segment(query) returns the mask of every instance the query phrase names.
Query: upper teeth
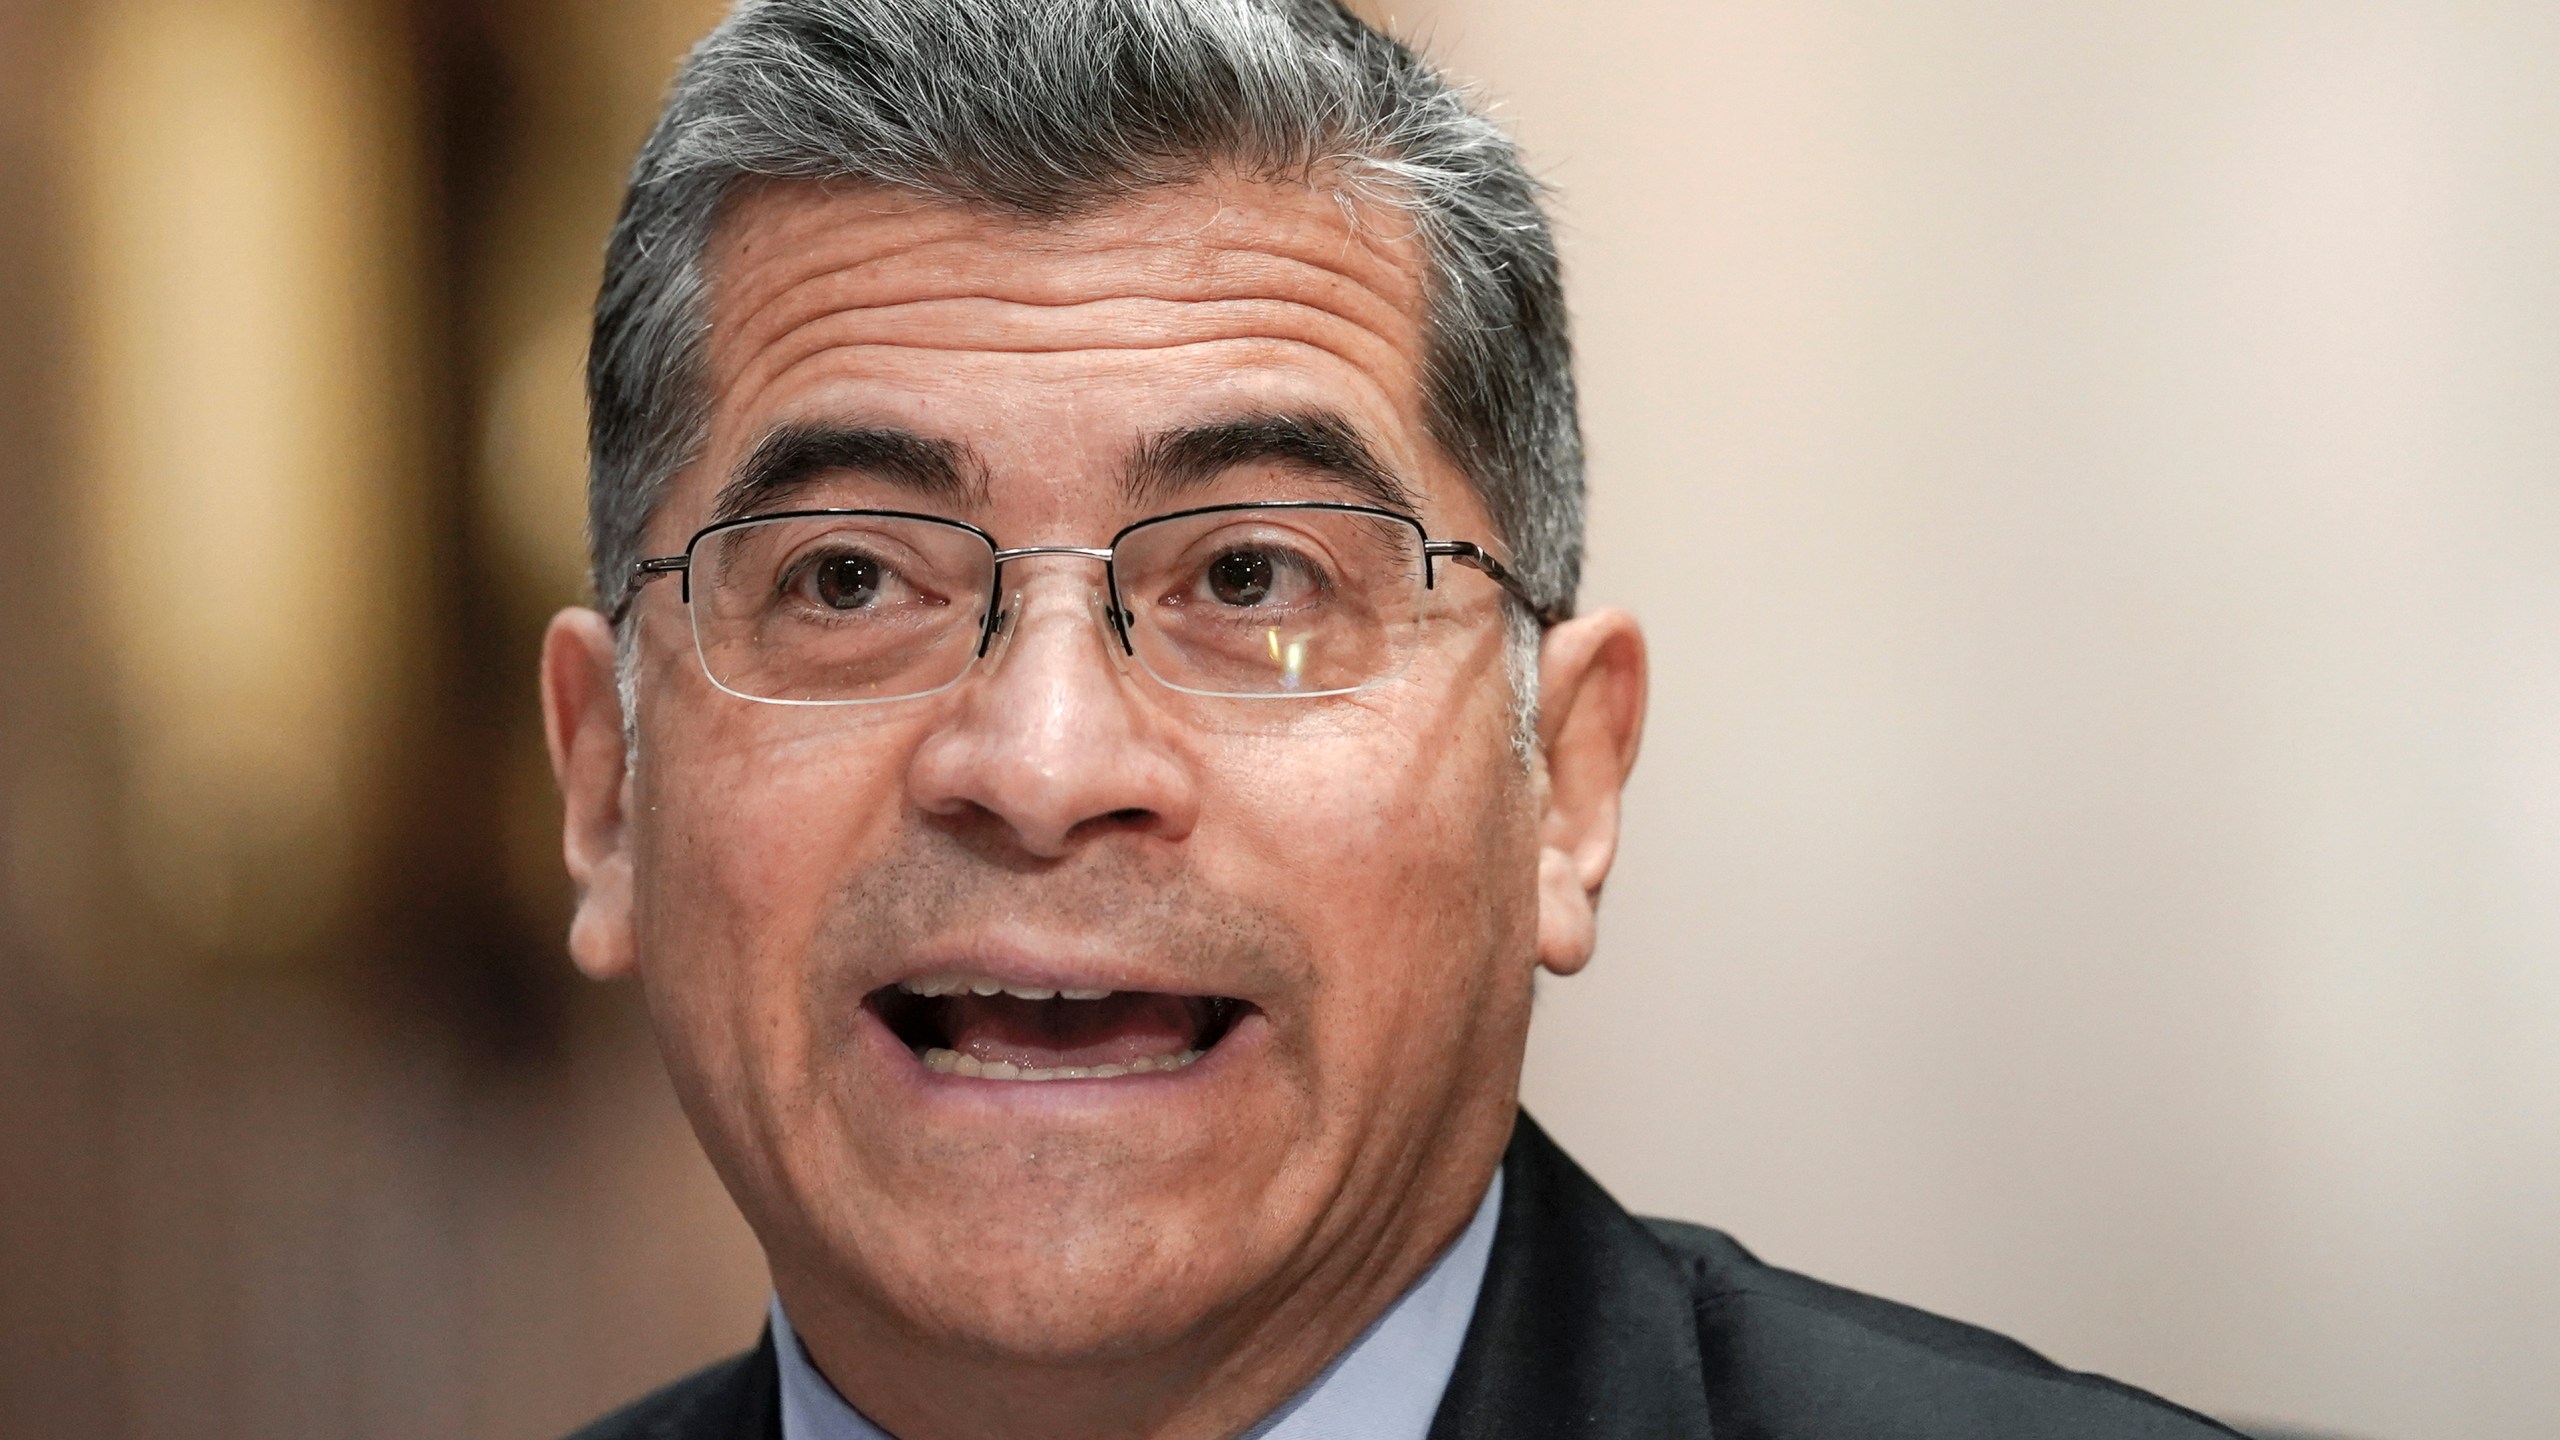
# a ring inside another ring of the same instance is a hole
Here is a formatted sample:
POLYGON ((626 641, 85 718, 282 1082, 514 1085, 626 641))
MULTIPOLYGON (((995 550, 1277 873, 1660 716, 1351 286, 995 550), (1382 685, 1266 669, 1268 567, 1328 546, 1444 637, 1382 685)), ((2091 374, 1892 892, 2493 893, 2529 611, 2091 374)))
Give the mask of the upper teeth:
POLYGON ((1024 1000, 1041 1001, 1060 998, 1077 1001, 1100 1000, 1114 992, 1107 989, 1052 988, 1014 985, 983 976, 953 975, 935 975, 898 982, 897 988, 904 993, 925 997, 934 997, 967 994, 985 997, 1001 994, 1024 1000))
POLYGON ((938 1047, 923 1052, 924 1066, 935 1073, 992 1080, 1035 1082, 1074 1079, 1116 1079, 1132 1074, 1181 1071, 1200 1059, 1203 1051, 1187 1049, 1177 1053, 1097 1066, 1024 1067, 1010 1061, 982 1062, 978 1057, 938 1047))

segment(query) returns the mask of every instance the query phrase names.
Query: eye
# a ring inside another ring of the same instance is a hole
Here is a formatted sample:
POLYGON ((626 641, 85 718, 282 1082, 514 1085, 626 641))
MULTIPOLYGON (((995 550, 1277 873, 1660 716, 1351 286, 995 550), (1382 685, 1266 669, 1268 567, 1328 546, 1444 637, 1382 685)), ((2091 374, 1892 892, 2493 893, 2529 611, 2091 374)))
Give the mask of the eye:
POLYGON ((1222 555, 1209 566, 1206 578, 1210 594, 1221 604, 1243 607, 1262 604, 1269 597, 1274 576, 1273 560, 1268 552, 1257 550, 1236 550, 1222 555))
POLYGON ((845 610, 863 608, 877 598, 882 578, 881 566, 869 556, 841 555, 828 558, 819 565, 812 582, 819 602, 834 609, 845 610))
POLYGON ((800 590, 806 598, 829 610, 854 611, 869 608, 878 602, 890 573, 876 557, 856 552, 839 552, 815 558, 804 567, 788 588, 800 590))

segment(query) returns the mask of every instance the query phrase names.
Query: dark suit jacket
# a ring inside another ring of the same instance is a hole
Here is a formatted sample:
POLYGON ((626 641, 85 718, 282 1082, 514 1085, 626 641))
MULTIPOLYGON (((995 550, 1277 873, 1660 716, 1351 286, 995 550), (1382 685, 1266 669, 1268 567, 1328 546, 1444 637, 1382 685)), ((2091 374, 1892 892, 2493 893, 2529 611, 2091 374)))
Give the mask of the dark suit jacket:
MULTIPOLYGON (((1998 1335, 1761 1264, 1729 1236, 1701 1226, 1631 1217, 1523 1114, 1505 1159, 1505 1190, 1485 1285, 1429 1440, 2066 1440, 2201 1440, 2236 1432, 2124 1384, 2063 1369, 1998 1335)), ((780 1440, 778 1377, 770 1335, 754 1350, 685 1379, 580 1432, 573 1440, 780 1440)))

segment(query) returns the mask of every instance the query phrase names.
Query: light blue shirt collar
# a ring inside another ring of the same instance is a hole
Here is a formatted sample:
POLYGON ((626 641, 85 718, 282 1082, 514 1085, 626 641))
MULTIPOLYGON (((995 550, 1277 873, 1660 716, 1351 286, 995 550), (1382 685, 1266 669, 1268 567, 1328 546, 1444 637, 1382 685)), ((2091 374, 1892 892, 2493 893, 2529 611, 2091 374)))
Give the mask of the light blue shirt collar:
MULTIPOLYGON (((1487 1270, 1503 1185, 1498 1171, 1468 1226, 1435 1263, 1310 1384, 1248 1432, 1246 1440, 1424 1440, 1453 1371, 1487 1270)), ((783 1440, 894 1440, 841 1398, 804 1354, 777 1297, 769 1311, 781 1381, 783 1440)))

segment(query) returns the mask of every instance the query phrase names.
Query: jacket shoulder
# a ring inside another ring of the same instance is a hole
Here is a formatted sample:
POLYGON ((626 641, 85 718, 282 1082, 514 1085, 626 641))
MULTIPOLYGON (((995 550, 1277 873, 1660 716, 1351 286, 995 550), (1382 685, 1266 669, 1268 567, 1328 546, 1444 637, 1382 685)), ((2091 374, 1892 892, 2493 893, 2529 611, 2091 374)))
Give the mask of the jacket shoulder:
POLYGON ((1683 1222, 1647 1218, 1643 1223, 1685 1272, 1696 1306, 1702 1354, 1718 1428, 1776 1440, 1805 1436, 1946 1440, 2069 1434, 2083 1440, 2232 1440, 2238 1432, 2130 1385, 2060 1367, 2022 1344, 1986 1330, 1766 1265, 1724 1232, 1683 1222))
POLYGON ((779 1428, 760 1423, 773 1406, 767 1402, 776 1384, 768 1338, 764 1345, 722 1361, 665 1386, 576 1431, 566 1440, 761 1440, 779 1428))

